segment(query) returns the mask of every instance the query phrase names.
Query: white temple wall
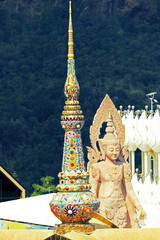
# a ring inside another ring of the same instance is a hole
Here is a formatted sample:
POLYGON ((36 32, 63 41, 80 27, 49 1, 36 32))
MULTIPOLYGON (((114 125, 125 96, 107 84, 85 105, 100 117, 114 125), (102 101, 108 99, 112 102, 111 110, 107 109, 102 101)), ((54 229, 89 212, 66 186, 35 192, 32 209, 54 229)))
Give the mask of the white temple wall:
POLYGON ((159 183, 160 173, 160 153, 152 152, 145 152, 141 151, 141 171, 139 168, 137 172, 135 168, 136 156, 134 151, 129 151, 129 163, 130 165, 132 177, 136 172, 139 174, 141 174, 142 180, 143 183, 148 175, 151 179, 151 182, 155 181, 157 185, 158 181, 159 183))
POLYGON ((138 197, 143 207, 147 214, 146 227, 160 227, 160 221, 158 221, 160 213, 160 107, 154 112, 149 111, 147 105, 144 110, 139 110, 135 111, 133 105, 132 109, 128 107, 128 111, 120 109, 120 114, 122 118, 122 121, 125 126, 126 133, 125 140, 125 145, 127 145, 129 150, 129 162, 131 170, 132 176, 132 183, 134 190, 138 197), (137 172, 136 168, 139 168, 137 172))

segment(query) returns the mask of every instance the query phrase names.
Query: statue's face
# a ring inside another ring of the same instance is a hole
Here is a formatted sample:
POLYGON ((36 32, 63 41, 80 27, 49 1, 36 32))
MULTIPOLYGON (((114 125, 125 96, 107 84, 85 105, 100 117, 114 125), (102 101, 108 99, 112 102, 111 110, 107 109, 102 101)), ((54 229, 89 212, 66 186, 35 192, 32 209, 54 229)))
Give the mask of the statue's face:
POLYGON ((120 145, 118 144, 111 144, 107 146, 106 145, 105 154, 106 156, 109 160, 114 161, 119 157, 120 153, 120 145))

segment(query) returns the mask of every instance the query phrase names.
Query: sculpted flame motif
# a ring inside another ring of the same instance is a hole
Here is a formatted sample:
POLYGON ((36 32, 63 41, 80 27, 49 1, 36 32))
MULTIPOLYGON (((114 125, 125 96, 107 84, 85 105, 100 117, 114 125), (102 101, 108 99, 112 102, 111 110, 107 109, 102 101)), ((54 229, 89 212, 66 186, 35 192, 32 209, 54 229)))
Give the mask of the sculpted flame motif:
POLYGON ((138 210, 140 222, 143 226, 146 215, 133 189, 131 182, 131 173, 129 165, 127 161, 126 161, 128 157, 127 146, 124 146, 125 136, 125 128, 122 123, 121 118, 117 110, 108 95, 106 95, 99 108, 94 118, 92 126, 90 128, 90 137, 92 148, 87 146, 89 163, 88 164, 87 169, 90 174, 90 178, 89 180, 92 186, 92 190, 94 194, 98 197, 100 201, 100 205, 99 212, 103 217, 105 217, 119 227, 137 227, 137 216, 136 209, 138 210), (99 139, 100 132, 103 122, 107 122, 106 133, 103 138, 99 139), (98 150, 97 144, 99 144, 99 148, 98 150))

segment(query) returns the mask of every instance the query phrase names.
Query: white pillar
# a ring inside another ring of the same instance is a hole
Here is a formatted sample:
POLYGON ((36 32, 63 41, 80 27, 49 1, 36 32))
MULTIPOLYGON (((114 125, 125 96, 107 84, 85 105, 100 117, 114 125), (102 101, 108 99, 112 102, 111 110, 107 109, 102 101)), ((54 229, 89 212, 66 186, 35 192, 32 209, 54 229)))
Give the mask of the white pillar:
POLYGON ((158 153, 158 170, 157 168, 158 172, 157 170, 158 174, 158 180, 160 177, 160 153, 158 153))
POLYGON ((133 151, 129 151, 129 162, 131 170, 131 175, 133 176, 135 173, 135 152, 133 151))
POLYGON ((146 152, 141 152, 142 160, 142 171, 144 181, 146 177, 150 172, 150 166, 151 166, 150 162, 148 158, 148 153, 146 152))
POLYGON ((148 153, 146 152, 143 154, 145 155, 144 160, 145 158, 145 175, 148 175, 150 172, 151 164, 149 159, 148 158, 148 153))
POLYGON ((132 175, 136 174, 135 173, 135 152, 133 151, 131 152, 132 158, 132 175))
POLYGON ((155 153, 155 156, 153 162, 154 160, 154 178, 157 184, 158 172, 158 153, 155 153))

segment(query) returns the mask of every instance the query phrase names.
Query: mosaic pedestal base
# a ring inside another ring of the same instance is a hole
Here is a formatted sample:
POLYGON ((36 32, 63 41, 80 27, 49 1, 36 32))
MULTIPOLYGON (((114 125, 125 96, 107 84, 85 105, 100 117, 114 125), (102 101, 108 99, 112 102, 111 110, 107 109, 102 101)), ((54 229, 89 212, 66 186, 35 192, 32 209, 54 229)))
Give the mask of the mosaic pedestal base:
POLYGON ((55 195, 50 203, 50 206, 51 210, 56 217, 63 223, 83 223, 87 222, 97 213, 99 206, 99 200, 95 197, 93 193, 89 191, 84 191, 80 192, 59 192, 55 195))
POLYGON ((67 223, 69 224, 64 224, 56 225, 55 234, 62 235, 63 235, 72 231, 76 231, 81 232, 88 234, 90 234, 95 230, 95 226, 93 224, 85 223, 87 224, 83 223, 67 223))

